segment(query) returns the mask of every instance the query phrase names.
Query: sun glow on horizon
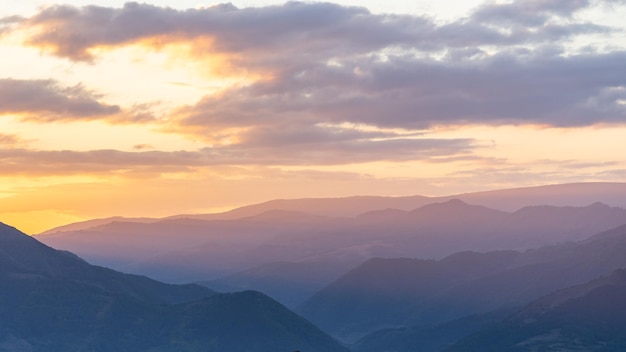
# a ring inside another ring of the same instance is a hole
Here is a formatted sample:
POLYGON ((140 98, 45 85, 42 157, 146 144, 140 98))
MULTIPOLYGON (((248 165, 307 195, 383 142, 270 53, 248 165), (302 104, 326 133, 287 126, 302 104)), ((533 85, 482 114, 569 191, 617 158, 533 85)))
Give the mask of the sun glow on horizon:
POLYGON ((31 0, 0 3, 0 181, 0 221, 12 222, 32 233, 70 221, 112 216, 164 216, 214 209, 229 209, 270 199, 362 195, 444 195, 499 188, 586 181, 619 182, 626 176, 626 110, 625 41, 621 36, 626 4, 581 1, 565 6, 517 1, 451 1, 384 2, 345 0, 333 3, 246 0, 219 6, 217 1, 162 0, 124 5, 126 1, 67 1, 68 5, 31 0))

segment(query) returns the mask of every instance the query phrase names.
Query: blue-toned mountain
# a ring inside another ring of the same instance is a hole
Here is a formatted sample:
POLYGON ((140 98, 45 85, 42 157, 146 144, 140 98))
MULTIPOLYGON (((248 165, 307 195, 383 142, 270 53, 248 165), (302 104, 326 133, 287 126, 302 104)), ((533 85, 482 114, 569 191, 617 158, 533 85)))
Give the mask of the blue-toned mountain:
POLYGON ((66 351, 91 351, 98 352, 121 351, 228 351, 237 352, 288 351, 299 350, 324 352, 328 351, 347 352, 342 346, 308 322, 265 295, 254 291, 226 294, 219 294, 197 285, 169 285, 140 276, 124 274, 108 269, 91 265, 69 252, 58 251, 44 245, 11 227, 0 223, 0 350, 41 352, 66 351))

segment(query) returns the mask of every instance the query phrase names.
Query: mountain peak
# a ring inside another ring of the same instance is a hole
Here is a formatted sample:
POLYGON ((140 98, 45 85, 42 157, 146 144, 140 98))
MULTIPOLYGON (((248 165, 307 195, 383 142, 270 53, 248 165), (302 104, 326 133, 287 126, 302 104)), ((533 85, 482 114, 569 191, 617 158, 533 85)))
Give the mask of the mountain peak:
POLYGON ((587 208, 596 209, 606 209, 611 208, 610 206, 602 202, 595 202, 587 206, 587 208))
POLYGON ((18 235, 23 235, 20 231, 13 227, 2 222, 0 222, 0 236, 5 236, 18 235))
POLYGON ((500 215, 509 214, 507 213, 480 205, 469 204, 459 199, 454 198, 443 202, 429 204, 411 211, 411 214, 415 216, 424 216, 434 218, 448 217, 467 218, 476 217, 480 218, 489 217, 496 217, 500 215))
POLYGON ((456 198, 452 198, 454 199, 451 199, 442 203, 442 204, 455 205, 469 205, 469 204, 460 199, 456 198))

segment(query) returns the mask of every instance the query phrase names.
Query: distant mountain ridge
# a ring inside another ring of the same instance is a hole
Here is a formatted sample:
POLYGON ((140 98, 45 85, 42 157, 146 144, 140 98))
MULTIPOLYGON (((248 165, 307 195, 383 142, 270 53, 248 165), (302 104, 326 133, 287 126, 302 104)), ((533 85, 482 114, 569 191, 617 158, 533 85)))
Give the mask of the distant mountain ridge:
POLYGON ((327 217, 286 210, 271 210, 257 215, 234 220, 169 219, 150 223, 113 222, 84 230, 55 233, 36 237, 50 246, 74 252, 94 263, 123 271, 146 275, 170 282, 203 282, 211 287, 212 282, 226 290, 258 289, 293 308, 335 278, 370 258, 416 257, 437 259, 462 250, 487 251, 502 249, 522 250, 563 242, 581 240, 591 235, 626 223, 626 210, 597 203, 584 207, 531 206, 511 213, 454 200, 430 204, 408 211, 390 209, 369 212, 350 218, 327 217), (306 286, 301 285, 301 277, 311 278, 306 286), (267 265, 276 261, 284 264, 272 267, 267 265))
POLYGON ((175 215, 164 218, 125 218, 120 216, 109 218, 91 220, 58 227, 44 231, 40 235, 69 230, 74 231, 84 229, 114 221, 141 222, 148 223, 166 219, 172 219, 191 218, 205 220, 231 220, 254 216, 273 210, 286 210, 323 216, 338 217, 354 217, 364 213, 386 209, 393 209, 409 211, 428 204, 438 203, 453 199, 459 199, 471 204, 482 205, 490 208, 512 212, 527 206, 537 205, 570 206, 582 207, 595 202, 601 202, 614 207, 626 207, 626 183, 614 183, 592 182, 540 186, 477 192, 435 197, 421 196, 388 197, 376 196, 359 196, 339 198, 323 198, 279 199, 241 207, 221 213, 205 214, 185 214, 175 215))

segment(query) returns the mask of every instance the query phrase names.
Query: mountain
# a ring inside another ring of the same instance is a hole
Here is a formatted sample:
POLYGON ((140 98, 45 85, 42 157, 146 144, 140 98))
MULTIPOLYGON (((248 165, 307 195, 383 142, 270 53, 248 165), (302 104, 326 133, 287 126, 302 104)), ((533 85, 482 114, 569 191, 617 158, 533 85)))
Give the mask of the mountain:
POLYGON ((592 234, 626 223, 626 210, 597 203, 584 207, 531 206, 510 213, 453 199, 416 208, 410 211, 389 209, 368 212, 352 218, 336 218, 284 210, 270 210, 257 215, 234 220, 169 219, 148 223, 115 221, 86 229, 53 233, 36 237, 54 248, 69 250, 96 264, 122 271, 146 275, 172 283, 208 281, 227 291, 253 289, 269 294, 292 308, 335 278, 372 257, 417 257, 438 259, 462 250, 485 251, 504 249, 522 250, 562 242, 580 240, 592 234), (311 279, 302 286, 302 277, 311 279), (291 264, 270 265, 278 262, 291 264), (323 266, 324 272, 316 275, 323 266))
POLYGON ((417 326, 432 326, 469 315, 520 306, 558 289, 580 284, 626 266, 626 224, 612 230, 600 233, 582 241, 551 246, 522 252, 510 251, 491 252, 482 254, 469 252, 459 253, 437 261, 412 259, 373 259, 346 274, 318 292, 297 309, 302 315, 336 337, 348 342, 353 342, 367 334, 381 329, 417 326))
POLYGON ((153 218, 131 218, 119 216, 100 219, 95 219, 73 223, 53 228, 43 232, 38 235, 44 235, 51 234, 59 232, 63 232, 74 231, 82 230, 115 222, 125 222, 129 223, 133 222, 144 223, 149 223, 158 221, 161 219, 153 218))
POLYGON ((80 258, 69 252, 55 250, 20 232, 16 229, 0 223, 0 270, 11 278, 18 276, 26 278, 47 278, 54 280, 71 282, 96 289, 133 298, 155 304, 167 303, 172 304, 196 300, 216 293, 199 285, 169 285, 141 276, 120 273, 106 268, 90 265, 80 258))
POLYGON ((366 212, 389 208, 405 210, 411 210, 424 205, 434 202, 433 198, 429 197, 416 195, 417 196, 395 197, 369 196, 358 196, 339 198, 315 198, 293 199, 279 199, 241 207, 223 213, 215 214, 189 214, 173 216, 169 218, 191 218, 205 220, 231 220, 254 216, 274 210, 283 210, 329 217, 353 217, 366 212))
POLYGON ((311 324, 263 294, 252 291, 228 294, 219 294, 196 285, 168 285, 143 277, 119 273, 112 270, 93 266, 72 254, 52 249, 8 226, 0 223, 0 351, 103 351, 230 351, 234 352, 277 351, 328 351, 347 352, 347 350, 311 324))
MULTIPOLYGON (((515 248, 522 249, 548 244, 579 240, 599 231, 626 223, 626 211, 599 203, 584 207, 531 206, 523 208, 512 214, 451 200, 447 202, 428 205, 410 212, 389 209, 362 214, 350 225, 355 229, 351 232, 359 236, 350 247, 338 241, 334 248, 326 252, 319 262, 282 263, 282 265, 263 265, 213 281, 208 286, 226 290, 259 289, 291 307, 313 294, 314 287, 320 288, 349 269, 346 265, 340 273, 338 264, 331 266, 327 262, 334 259, 348 257, 356 251, 353 262, 358 262, 358 251, 362 251, 361 260, 365 260, 367 255, 393 257, 410 255, 443 254, 442 248, 452 251, 466 248, 480 250, 499 248, 515 248), (322 274, 318 271, 320 266, 329 269, 322 274)), ((344 229, 343 235, 349 234, 344 229)))
POLYGON ((507 211, 515 211, 525 206, 538 205, 569 206, 581 207, 596 202, 601 202, 616 207, 626 207, 626 183, 591 182, 583 183, 558 184, 457 194, 431 197, 423 196, 388 197, 372 196, 361 196, 338 198, 323 198, 281 199, 237 208, 227 212, 215 214, 189 214, 172 216, 175 218, 194 218, 206 220, 217 220, 236 219, 257 215, 270 210, 287 210, 332 217, 353 217, 367 212, 386 209, 395 209, 409 211, 428 204, 444 202, 453 199, 458 199, 468 203, 485 206, 490 208, 507 211))
POLYGON ((594 182, 580 183, 559 184, 517 188, 468 193, 454 196, 451 198, 457 198, 470 203, 506 211, 515 211, 525 206, 538 205, 568 206, 581 207, 596 202, 600 202, 615 207, 626 207, 626 183, 594 182))
POLYGON ((527 206, 539 206, 544 205, 581 207, 596 202, 600 202, 615 207, 626 207, 626 183, 614 183, 590 182, 517 188, 459 194, 453 195, 433 197, 421 196, 391 197, 371 196, 360 196, 340 198, 325 198, 279 199, 241 207, 221 213, 203 214, 180 214, 161 219, 145 218, 133 218, 115 217, 85 221, 49 229, 41 234, 49 234, 57 232, 82 230, 116 221, 127 222, 142 222, 147 223, 169 219, 232 220, 256 216, 269 211, 280 210, 332 217, 354 217, 365 213, 378 211, 387 209, 409 211, 428 204, 439 203, 454 199, 458 199, 468 203, 485 206, 494 209, 513 212, 527 206))
POLYGON ((415 351, 424 352, 439 352, 451 346, 456 342, 463 338, 482 331, 491 327, 499 323, 509 315, 511 314, 512 310, 508 309, 481 314, 476 314, 433 326, 415 326, 399 328, 393 328, 380 330, 367 335, 350 346, 351 352, 411 352, 415 351))
POLYGON ((540 237, 550 233, 552 243, 581 240, 592 234, 619 226, 626 223, 624 218, 625 210, 619 207, 611 207, 603 203, 596 202, 584 207, 563 206, 559 207, 546 205, 540 206, 530 206, 522 208, 514 212, 505 226, 516 229, 521 234, 527 234, 522 236, 527 243, 537 242, 540 237), (542 232, 537 232, 537 229, 542 229, 542 232))
POLYGON ((294 308, 303 302, 328 283, 331 282, 350 269, 349 267, 342 268, 332 263, 320 262, 275 262, 265 264, 211 281, 198 282, 198 284, 223 292, 233 292, 252 289, 263 292, 290 308, 294 308))
POLYGON ((502 322, 464 339, 446 351, 452 352, 475 351, 509 351, 513 352, 548 351, 626 351, 626 299, 626 270, 621 269, 606 277, 601 278, 588 283, 561 290, 548 295, 530 304, 502 322))
POLYGON ((442 312, 431 311, 430 306, 441 294, 456 286, 499 271, 519 265, 522 254, 514 251, 501 251, 486 253, 466 252, 458 253, 438 261, 402 258, 392 259, 373 258, 336 280, 307 300, 296 310, 324 330, 347 342, 353 342, 370 332, 382 329, 409 326, 409 319, 423 310, 429 314, 419 315, 419 320, 412 321, 413 325, 429 326, 466 315, 465 312, 451 315, 445 306, 437 306, 442 312))

